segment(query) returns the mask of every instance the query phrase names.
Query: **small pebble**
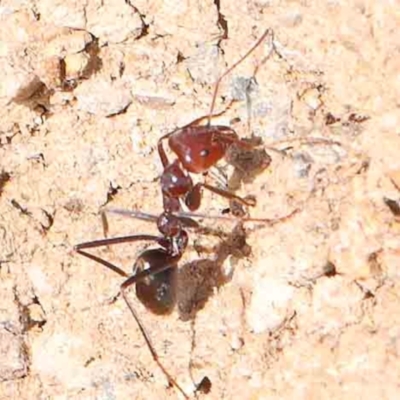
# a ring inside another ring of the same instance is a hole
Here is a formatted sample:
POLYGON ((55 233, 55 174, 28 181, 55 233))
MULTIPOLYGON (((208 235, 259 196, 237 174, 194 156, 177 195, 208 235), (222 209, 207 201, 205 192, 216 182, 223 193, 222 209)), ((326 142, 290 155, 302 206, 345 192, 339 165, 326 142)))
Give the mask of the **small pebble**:
POLYGON ((68 80, 73 80, 81 78, 83 76, 84 72, 88 65, 90 60, 90 56, 84 52, 79 53, 67 55, 64 60, 65 62, 65 78, 68 80))
POLYGON ((251 330, 255 333, 261 333, 267 331, 272 332, 279 328, 285 320, 291 311, 290 306, 294 291, 293 287, 289 285, 284 281, 272 278, 262 278, 256 282, 249 307, 246 314, 247 322, 251 330))
POLYGON ((122 82, 118 81, 113 82, 107 81, 106 77, 102 77, 97 79, 93 79, 82 83, 74 92, 77 98, 79 109, 88 112, 88 113, 106 117, 118 114, 124 111, 132 103, 132 97, 129 89, 125 87, 122 82))

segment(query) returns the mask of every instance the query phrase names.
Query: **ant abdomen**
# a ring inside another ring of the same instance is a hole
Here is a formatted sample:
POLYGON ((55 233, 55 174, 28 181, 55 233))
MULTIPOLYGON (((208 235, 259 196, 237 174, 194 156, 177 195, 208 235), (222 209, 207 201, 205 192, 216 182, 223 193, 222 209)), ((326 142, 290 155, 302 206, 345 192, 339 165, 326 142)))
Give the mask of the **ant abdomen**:
POLYGON ((171 313, 176 303, 176 292, 175 288, 176 284, 177 272, 176 264, 175 260, 171 262, 171 257, 165 249, 153 249, 145 250, 139 257, 135 264, 134 269, 137 273, 153 267, 155 268, 165 266, 166 269, 158 273, 149 275, 136 283, 136 293, 137 297, 144 306, 153 313, 157 315, 165 315, 171 313))

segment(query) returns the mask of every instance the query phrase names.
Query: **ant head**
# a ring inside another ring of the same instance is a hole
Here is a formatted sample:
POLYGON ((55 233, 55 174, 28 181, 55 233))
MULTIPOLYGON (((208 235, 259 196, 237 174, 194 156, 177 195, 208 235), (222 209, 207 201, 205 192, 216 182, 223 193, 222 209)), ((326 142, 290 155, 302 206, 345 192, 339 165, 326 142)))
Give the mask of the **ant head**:
POLYGON ((206 171, 212 166, 225 156, 227 150, 231 145, 239 140, 235 131, 229 127, 223 126, 194 126, 183 128, 175 132, 169 139, 169 146, 176 155, 186 170, 193 173, 201 173, 206 171))

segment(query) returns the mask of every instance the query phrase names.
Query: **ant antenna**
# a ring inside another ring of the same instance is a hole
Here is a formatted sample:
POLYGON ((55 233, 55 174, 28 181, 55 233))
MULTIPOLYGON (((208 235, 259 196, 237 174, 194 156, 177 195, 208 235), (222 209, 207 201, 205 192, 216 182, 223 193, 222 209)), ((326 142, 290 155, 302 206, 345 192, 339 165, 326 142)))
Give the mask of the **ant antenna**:
MULTIPOLYGON (((226 221, 243 222, 257 222, 266 224, 271 226, 280 223, 284 222, 300 212, 302 208, 296 208, 286 215, 276 218, 271 219, 265 218, 248 218, 250 217, 239 218, 221 215, 211 215, 199 213, 180 211, 173 212, 172 214, 180 219, 185 226, 185 228, 190 228, 197 229, 201 226, 193 220, 193 218, 204 219, 222 220, 226 221)), ((146 213, 140 211, 114 208, 107 208, 102 211, 109 213, 151 222, 156 222, 158 217, 152 214, 146 213)), ((107 239, 108 243, 114 239, 107 239)))
MULTIPOLYGON (((247 52, 244 56, 243 56, 237 61, 220 76, 216 82, 211 104, 210 111, 207 120, 208 127, 211 123, 211 117, 213 113, 217 94, 220 84, 223 78, 227 75, 247 58, 265 39, 267 36, 271 36, 273 42, 274 35, 274 31, 269 27, 264 33, 257 41, 247 52)), ((274 44, 272 48, 275 48, 274 44)))

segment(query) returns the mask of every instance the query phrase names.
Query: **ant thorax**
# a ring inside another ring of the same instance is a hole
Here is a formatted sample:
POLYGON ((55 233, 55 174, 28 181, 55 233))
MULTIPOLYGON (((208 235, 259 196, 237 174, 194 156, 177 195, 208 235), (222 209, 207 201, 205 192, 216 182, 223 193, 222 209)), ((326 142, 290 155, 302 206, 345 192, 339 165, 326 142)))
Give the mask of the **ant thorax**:
POLYGON ((166 167, 162 175, 160 180, 163 194, 164 194, 170 197, 177 198, 184 196, 193 187, 193 183, 192 179, 188 173, 183 169, 179 160, 175 160, 175 161, 166 167))

